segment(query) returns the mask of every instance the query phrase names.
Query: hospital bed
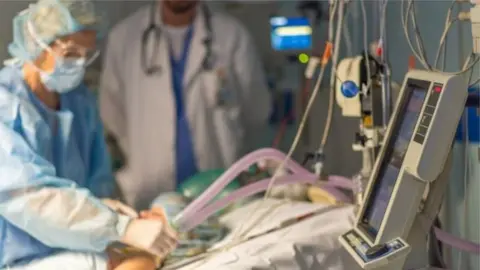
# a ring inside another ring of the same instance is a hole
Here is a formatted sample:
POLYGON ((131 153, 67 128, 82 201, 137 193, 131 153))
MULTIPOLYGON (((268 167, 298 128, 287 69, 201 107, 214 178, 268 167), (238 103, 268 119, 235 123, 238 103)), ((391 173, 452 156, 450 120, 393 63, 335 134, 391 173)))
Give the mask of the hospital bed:
POLYGON ((289 202, 282 200, 268 199, 255 201, 221 217, 221 222, 230 228, 232 232, 224 240, 213 247, 214 251, 224 247, 234 239, 236 229, 240 226, 246 227, 261 218, 260 224, 250 231, 246 237, 250 239, 227 250, 216 253, 203 255, 161 268, 171 270, 176 269, 187 270, 194 269, 199 270, 206 269, 283 269, 287 270, 306 269, 345 270, 349 269, 342 258, 341 248, 338 237, 353 227, 354 219, 354 206, 334 206, 322 204, 315 204, 304 202, 289 202), (306 215, 314 213, 314 214, 300 221, 296 220, 297 217, 306 215), (277 228, 283 223, 292 223, 282 228, 277 228), (248 224, 242 224, 242 219, 248 218, 248 224))

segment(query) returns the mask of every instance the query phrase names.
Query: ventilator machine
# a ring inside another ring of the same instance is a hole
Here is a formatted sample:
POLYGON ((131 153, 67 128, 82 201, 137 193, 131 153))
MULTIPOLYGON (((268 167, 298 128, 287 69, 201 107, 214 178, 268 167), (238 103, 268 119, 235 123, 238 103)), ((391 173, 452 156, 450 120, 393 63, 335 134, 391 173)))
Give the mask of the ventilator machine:
POLYGON ((358 265, 358 269, 417 269, 428 265, 427 238, 434 220, 438 214, 449 178, 450 152, 458 123, 464 109, 467 96, 465 80, 460 76, 424 71, 411 71, 406 76, 398 102, 385 136, 384 143, 371 175, 363 204, 357 216, 354 228, 339 238, 343 247, 358 265))

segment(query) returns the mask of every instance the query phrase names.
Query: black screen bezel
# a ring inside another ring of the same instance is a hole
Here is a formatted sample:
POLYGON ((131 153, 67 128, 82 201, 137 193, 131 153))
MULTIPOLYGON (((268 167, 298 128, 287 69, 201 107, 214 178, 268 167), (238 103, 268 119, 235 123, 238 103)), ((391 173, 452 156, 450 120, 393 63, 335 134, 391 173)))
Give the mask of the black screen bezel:
MULTIPOLYGON (((406 107, 412 97, 413 91, 415 89, 423 89, 426 93, 423 104, 428 100, 429 89, 430 89, 432 82, 414 79, 409 79, 406 83, 405 92, 402 97, 402 99, 398 105, 399 111, 394 121, 392 131, 387 141, 384 145, 385 149, 384 153, 382 157, 382 162, 375 174, 375 179, 370 191, 368 198, 365 202, 361 218, 360 217, 358 227, 373 243, 378 236, 378 231, 371 226, 369 222, 364 222, 367 220, 366 215, 373 207, 373 200, 375 193, 379 191, 380 186, 379 181, 384 175, 390 159, 393 154, 394 145, 399 135, 398 132, 400 128, 402 120, 406 112, 406 107), (372 231, 373 228, 376 232, 372 231)), ((382 219, 382 225, 385 220, 386 212, 382 219)), ((419 119, 417 119, 417 124, 420 119, 421 111, 419 114, 419 119)), ((413 139, 414 135, 412 136, 409 145, 413 139)), ((397 183, 398 179, 397 179, 395 184, 397 183)))

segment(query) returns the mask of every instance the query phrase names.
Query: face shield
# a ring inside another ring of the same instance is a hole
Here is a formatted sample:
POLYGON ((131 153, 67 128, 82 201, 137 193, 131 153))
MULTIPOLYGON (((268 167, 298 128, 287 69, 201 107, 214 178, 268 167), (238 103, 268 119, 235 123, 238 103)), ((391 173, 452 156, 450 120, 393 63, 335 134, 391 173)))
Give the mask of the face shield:
POLYGON ((47 51, 55 57, 58 61, 62 61, 66 59, 81 59, 84 66, 87 66, 94 62, 99 55, 99 50, 94 46, 84 46, 79 44, 72 40, 68 40, 64 41, 60 39, 55 40, 49 44, 45 43, 37 34, 34 28, 33 24, 28 21, 27 24, 28 32, 32 37, 36 45, 43 50, 47 51))
POLYGON ((57 58, 83 58, 85 65, 92 63, 99 55, 98 51, 93 45, 86 46, 82 43, 65 37, 84 31, 89 30, 96 33, 96 39, 101 38, 107 27, 103 16, 100 16, 95 10, 93 2, 89 0, 39 0, 37 4, 30 5, 29 8, 18 14, 14 19, 14 40, 9 46, 9 51, 12 56, 22 61, 33 61, 45 50, 50 52, 57 58))

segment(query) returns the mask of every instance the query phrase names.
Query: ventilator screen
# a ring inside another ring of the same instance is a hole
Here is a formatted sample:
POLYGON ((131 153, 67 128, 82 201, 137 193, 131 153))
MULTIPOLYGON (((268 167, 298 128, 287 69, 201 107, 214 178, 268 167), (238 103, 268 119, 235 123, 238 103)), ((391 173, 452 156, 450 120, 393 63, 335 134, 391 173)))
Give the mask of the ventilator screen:
POLYGON ((400 114, 395 120, 393 131, 387 145, 384 157, 376 178, 374 186, 366 204, 366 208, 361 221, 362 226, 369 235, 374 239, 377 235, 384 218, 392 193, 400 172, 408 147, 413 136, 416 125, 425 100, 430 83, 428 82, 413 80, 409 80, 403 100, 400 105, 400 114))

